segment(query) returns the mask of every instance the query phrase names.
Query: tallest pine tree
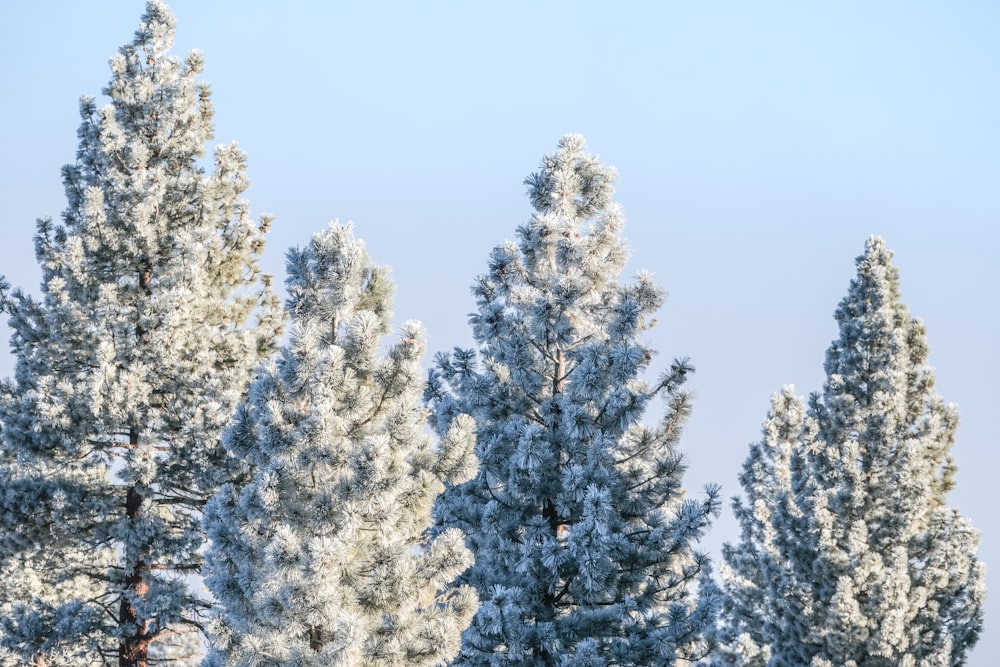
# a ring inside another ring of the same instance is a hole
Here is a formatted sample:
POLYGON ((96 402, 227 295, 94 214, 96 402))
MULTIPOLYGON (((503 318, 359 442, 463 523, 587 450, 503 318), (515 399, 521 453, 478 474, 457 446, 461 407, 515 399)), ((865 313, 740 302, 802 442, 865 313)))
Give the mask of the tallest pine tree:
POLYGON ((36 254, 42 270, 41 299, 3 287, 3 307, 10 317, 17 376, 2 385, 3 450, 0 459, 0 564, 5 574, 0 641, 19 664, 146 666, 157 647, 198 628, 207 603, 189 577, 200 570, 203 538, 199 517, 204 503, 231 472, 219 435, 246 388, 256 363, 272 349, 281 322, 280 307, 258 266, 267 220, 254 221, 241 194, 247 187, 245 157, 235 145, 218 146, 210 174, 200 164, 213 130, 209 88, 197 80, 204 62, 197 51, 182 60, 169 55, 175 20, 160 0, 150 0, 135 38, 112 59, 107 105, 99 107, 91 97, 82 99, 77 161, 62 170, 68 203, 60 225, 44 219, 37 224, 36 254))

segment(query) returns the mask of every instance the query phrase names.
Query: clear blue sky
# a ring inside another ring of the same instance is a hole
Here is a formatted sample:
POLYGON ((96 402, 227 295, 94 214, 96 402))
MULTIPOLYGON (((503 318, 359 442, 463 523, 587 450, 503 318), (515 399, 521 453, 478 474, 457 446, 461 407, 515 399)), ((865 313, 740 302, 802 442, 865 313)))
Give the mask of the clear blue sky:
MULTIPOLYGON (((1000 655, 1000 517, 991 489, 996 482, 1000 316, 997 312, 1000 200, 1000 2, 975 2, 601 2, 279 2, 175 0, 179 55, 194 47, 204 50, 216 107, 217 142, 238 140, 249 155, 254 211, 276 214, 265 265, 281 278, 285 248, 303 244, 332 218, 352 219, 375 260, 392 265, 398 285, 397 317, 425 321, 432 351, 468 343, 469 284, 484 268, 488 252, 531 215, 522 180, 567 131, 583 133, 592 149, 621 171, 618 198, 626 210, 634 269, 649 268, 671 295, 650 338, 666 360, 688 354, 697 366, 695 413, 682 444, 692 463, 686 479, 691 493, 714 481, 732 496, 748 442, 756 439, 772 393, 792 382, 802 395, 820 387, 825 348, 836 333, 832 317, 869 234, 881 234, 896 253, 905 301, 927 324, 941 395, 959 405, 958 484, 951 501, 983 531, 982 557, 991 571, 986 630, 968 665, 991 667, 1000 655)), ((108 80, 107 60, 132 34, 144 7, 141 0, 1 2, 0 59, 5 93, 0 107, 0 178, 3 206, 0 270, 12 283, 38 291, 31 241, 36 216, 58 217, 64 204, 58 169, 75 157, 78 96, 98 93, 108 80)), ((737 535, 727 508, 705 545, 712 551, 737 535)), ((11 373, 11 354, 0 349, 0 375, 11 373)))

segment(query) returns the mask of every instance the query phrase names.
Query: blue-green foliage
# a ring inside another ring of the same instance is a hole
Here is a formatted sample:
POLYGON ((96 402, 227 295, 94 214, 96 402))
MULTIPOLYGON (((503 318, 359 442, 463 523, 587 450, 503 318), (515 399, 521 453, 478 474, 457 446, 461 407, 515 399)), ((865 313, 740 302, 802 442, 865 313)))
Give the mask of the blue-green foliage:
POLYGON ((645 272, 629 283, 618 283, 627 256, 620 209, 611 199, 616 172, 586 152, 582 137, 568 135, 526 182, 535 212, 529 223, 517 229, 517 242, 496 247, 490 256, 488 271, 473 284, 478 307, 470 319, 477 348, 439 356, 426 390, 434 427, 444 434, 458 414, 471 414, 477 423, 480 469, 473 481, 449 487, 437 505, 439 526, 463 529, 477 562, 464 578, 478 589, 482 605, 465 637, 457 665, 673 665, 676 659, 699 654, 701 632, 711 618, 711 603, 699 608, 692 602, 691 585, 706 561, 694 548, 718 506, 714 488, 704 500, 685 500, 680 480, 685 466, 676 446, 691 403, 681 386, 692 367, 677 360, 654 385, 640 380, 654 353, 641 338, 664 295, 645 272), (659 394, 667 400, 665 414, 654 426, 642 423, 651 400, 659 394))

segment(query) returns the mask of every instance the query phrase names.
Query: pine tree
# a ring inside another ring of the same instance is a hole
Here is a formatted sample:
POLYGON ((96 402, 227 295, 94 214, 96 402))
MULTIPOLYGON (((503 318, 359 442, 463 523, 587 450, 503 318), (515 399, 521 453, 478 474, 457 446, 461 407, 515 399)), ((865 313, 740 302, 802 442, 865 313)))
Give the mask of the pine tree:
POLYGON ((770 666, 856 667, 869 666, 939 667, 962 664, 981 631, 985 567, 975 558, 980 534, 957 511, 946 506, 946 495, 953 488, 955 468, 950 453, 958 421, 956 409, 936 395, 924 327, 900 301, 897 270, 882 239, 873 236, 857 261, 857 275, 835 314, 841 334, 827 352, 824 391, 813 395, 798 434, 792 438, 796 420, 785 418, 780 465, 760 468, 771 492, 759 494, 756 480, 743 479, 749 501, 767 505, 747 523, 741 543, 726 550, 726 561, 739 576, 726 583, 727 610, 763 604, 758 626, 732 615, 725 623, 732 628, 747 627, 754 642, 770 651, 770 666))
POLYGON ((700 635, 711 617, 711 605, 696 607, 690 589, 706 559, 694 549, 718 507, 714 487, 704 501, 685 500, 681 482, 684 465, 676 445, 690 409, 690 396, 679 388, 692 367, 678 360, 653 386, 639 379, 654 353, 640 338, 664 297, 646 272, 624 285, 617 280, 627 259, 620 208, 611 200, 616 172, 586 152, 582 137, 569 135, 526 182, 535 213, 517 232, 518 241, 494 248, 487 272, 473 284, 478 310, 470 317, 477 348, 439 355, 425 394, 433 411, 432 424, 445 434, 461 413, 475 417, 480 468, 474 480, 447 488, 436 509, 441 527, 464 530, 477 562, 464 578, 478 590, 482 605, 465 635, 457 665, 525 666, 672 665, 701 651, 700 635), (641 422, 649 402, 661 394, 669 406, 655 427, 641 422))
POLYGON ((433 501, 447 483, 462 483, 474 473, 474 425, 470 417, 457 416, 439 442, 423 430, 427 414, 421 403, 424 332, 417 321, 404 324, 398 341, 379 357, 380 340, 389 331, 392 286, 383 268, 371 264, 362 243, 353 237, 351 227, 334 224, 303 249, 288 254, 288 308, 295 323, 290 343, 281 349, 278 360, 264 368, 226 437, 227 446, 256 472, 247 486, 227 485, 211 503, 205 520, 211 540, 207 584, 224 607, 214 626, 215 644, 208 665, 341 666, 442 665, 454 656, 477 603, 473 589, 451 584, 472 562, 460 531, 448 530, 428 540, 433 501))
POLYGON ((4 590, 8 611, 0 628, 0 642, 23 663, 146 666, 151 645, 198 629, 208 604, 195 580, 202 562, 201 510, 208 498, 236 471, 220 441, 222 431, 245 392, 257 362, 272 351, 282 320, 280 304, 257 267, 268 219, 255 223, 241 194, 247 186, 245 157, 235 144, 217 147, 212 173, 201 166, 205 144, 213 135, 209 87, 196 79, 204 66, 201 54, 193 51, 183 61, 168 54, 176 21, 160 0, 150 0, 135 38, 111 60, 110 103, 100 108, 92 98, 82 99, 77 161, 62 170, 68 203, 61 224, 39 220, 34 246, 43 276, 40 300, 3 286, 1 304, 10 317, 17 375, 0 386, 0 419, 3 425, 3 457, 0 463, 0 566, 19 580, 4 590))

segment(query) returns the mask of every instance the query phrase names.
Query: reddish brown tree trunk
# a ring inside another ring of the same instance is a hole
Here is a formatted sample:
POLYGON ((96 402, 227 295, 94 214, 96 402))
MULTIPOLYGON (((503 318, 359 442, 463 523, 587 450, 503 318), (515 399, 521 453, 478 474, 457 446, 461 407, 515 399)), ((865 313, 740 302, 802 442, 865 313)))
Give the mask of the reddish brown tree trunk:
MULTIPOLYGON (((147 567, 143 560, 138 560, 131 574, 126 575, 119 612, 119 627, 126 626, 135 628, 133 632, 123 638, 119 646, 119 667, 148 667, 147 656, 151 638, 148 633, 148 620, 140 619, 136 607, 129 602, 129 597, 142 598, 148 593, 148 584, 142 579, 147 567)), ((126 514, 129 520, 141 519, 143 496, 133 487, 129 487, 126 496, 126 514)), ((138 447, 138 430, 134 426, 130 431, 130 446, 138 447)))

